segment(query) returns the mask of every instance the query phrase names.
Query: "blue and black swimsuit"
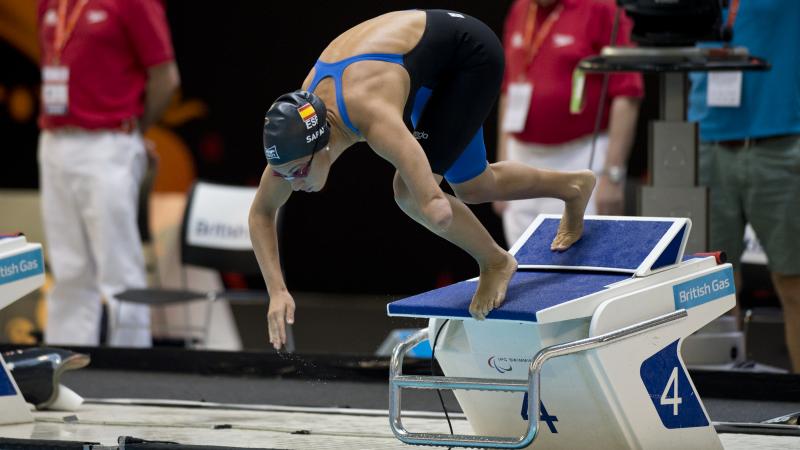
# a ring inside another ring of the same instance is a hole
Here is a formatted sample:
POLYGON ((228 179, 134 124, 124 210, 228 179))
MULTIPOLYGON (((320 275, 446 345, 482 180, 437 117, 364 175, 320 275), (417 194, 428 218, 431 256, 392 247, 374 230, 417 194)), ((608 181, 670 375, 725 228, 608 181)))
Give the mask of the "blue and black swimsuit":
POLYGON ((462 183, 480 175, 487 166, 485 145, 483 140, 482 125, 496 101, 502 81, 504 60, 502 45, 493 31, 480 21, 465 14, 442 10, 427 10, 425 30, 418 44, 406 54, 365 54, 353 56, 334 63, 316 61, 315 76, 309 87, 312 92, 323 78, 330 77, 334 79, 338 111, 343 121, 354 133, 360 134, 349 118, 342 93, 342 74, 346 67, 357 61, 374 60, 400 64, 408 71, 411 83, 409 95, 404 110, 404 121, 424 149, 434 173, 441 174, 451 183, 462 183))

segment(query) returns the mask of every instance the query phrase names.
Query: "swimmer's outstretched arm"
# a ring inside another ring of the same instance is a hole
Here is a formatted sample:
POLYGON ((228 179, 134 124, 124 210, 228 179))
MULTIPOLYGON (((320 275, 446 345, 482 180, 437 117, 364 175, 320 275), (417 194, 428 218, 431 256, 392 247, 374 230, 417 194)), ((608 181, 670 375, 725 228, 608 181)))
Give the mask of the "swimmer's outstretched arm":
POLYGON ((271 168, 268 164, 262 175, 258 189, 249 213, 249 228, 252 245, 268 290, 269 296, 268 325, 270 342, 278 351, 286 342, 286 324, 292 324, 294 320, 295 303, 286 286, 280 264, 276 226, 276 219, 278 210, 288 199, 292 192, 291 185, 281 178, 273 176, 271 168))
POLYGON ((390 105, 373 107, 371 117, 366 125, 359 125, 362 133, 371 148, 382 157, 394 165, 403 180, 408 187, 411 194, 429 228, 435 231, 447 229, 452 221, 453 213, 450 204, 435 178, 426 156, 422 148, 406 127, 401 118, 401 112, 392 111, 390 105))

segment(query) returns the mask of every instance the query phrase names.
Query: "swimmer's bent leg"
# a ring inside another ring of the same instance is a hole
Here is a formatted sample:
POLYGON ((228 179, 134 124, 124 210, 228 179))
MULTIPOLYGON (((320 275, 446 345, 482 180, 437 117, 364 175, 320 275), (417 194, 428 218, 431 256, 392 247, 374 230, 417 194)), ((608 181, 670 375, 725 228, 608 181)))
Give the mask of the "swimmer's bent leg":
POLYGON ((505 298, 508 283, 517 266, 516 260, 496 243, 480 222, 465 204, 453 196, 446 195, 453 212, 452 224, 446 229, 437 231, 427 226, 407 187, 399 174, 395 174, 394 181, 395 200, 402 210, 410 217, 435 233, 469 253, 478 262, 481 274, 478 288, 470 306, 470 314, 479 319, 483 319, 490 310, 500 305, 505 298))

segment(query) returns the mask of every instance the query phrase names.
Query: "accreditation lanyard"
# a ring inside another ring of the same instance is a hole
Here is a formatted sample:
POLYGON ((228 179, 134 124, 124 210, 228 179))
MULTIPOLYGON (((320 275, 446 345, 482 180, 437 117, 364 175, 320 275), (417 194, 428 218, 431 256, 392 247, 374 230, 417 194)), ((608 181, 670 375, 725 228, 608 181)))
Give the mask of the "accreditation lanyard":
POLYGON ((528 114, 531 107, 531 103, 534 86, 531 81, 525 78, 534 59, 563 10, 563 5, 559 4, 548 16, 542 24, 541 28, 536 31, 536 20, 538 7, 534 0, 530 0, 526 20, 523 37, 523 47, 526 53, 524 63, 517 77, 517 81, 509 83, 506 96, 507 101, 501 125, 501 129, 505 132, 514 133, 522 132, 526 126, 528 114))
POLYGON ((738 13, 740 4, 740 0, 731 0, 729 5, 726 25, 732 30, 736 20, 738 13))
POLYGON ((528 9, 523 38, 524 46, 526 53, 524 72, 528 69, 541 48, 545 40, 558 20, 563 9, 563 4, 558 4, 554 10, 549 14, 538 30, 536 30, 536 19, 538 10, 538 6, 534 0, 530 0, 528 9))
POLYGON ((59 64, 63 50, 72 34, 82 13, 84 8, 89 0, 79 0, 67 18, 67 6, 68 0, 59 0, 57 14, 58 14, 53 45, 54 53, 53 59, 55 64, 59 64))
POLYGON ((49 64, 42 65, 42 100, 44 112, 49 115, 60 116, 67 114, 69 110, 69 84, 70 72, 69 67, 61 64, 61 57, 65 46, 73 32, 84 8, 89 0, 79 0, 67 18, 67 0, 59 0, 57 12, 57 20, 53 45, 53 55, 49 64))

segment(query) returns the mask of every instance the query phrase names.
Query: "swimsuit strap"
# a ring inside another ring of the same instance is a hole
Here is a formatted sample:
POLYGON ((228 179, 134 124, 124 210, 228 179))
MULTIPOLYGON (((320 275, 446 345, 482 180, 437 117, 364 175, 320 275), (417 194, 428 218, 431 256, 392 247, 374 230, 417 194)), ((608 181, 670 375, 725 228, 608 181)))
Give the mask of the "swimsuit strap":
POLYGON ((308 89, 313 92, 319 83, 325 78, 330 77, 334 79, 337 106, 342 120, 346 126, 359 136, 360 133, 350 120, 343 97, 342 88, 342 78, 344 70, 351 64, 360 61, 380 61, 393 63, 403 65, 403 55, 398 54, 378 53, 370 53, 353 56, 333 63, 322 62, 318 60, 315 65, 315 75, 308 89))

